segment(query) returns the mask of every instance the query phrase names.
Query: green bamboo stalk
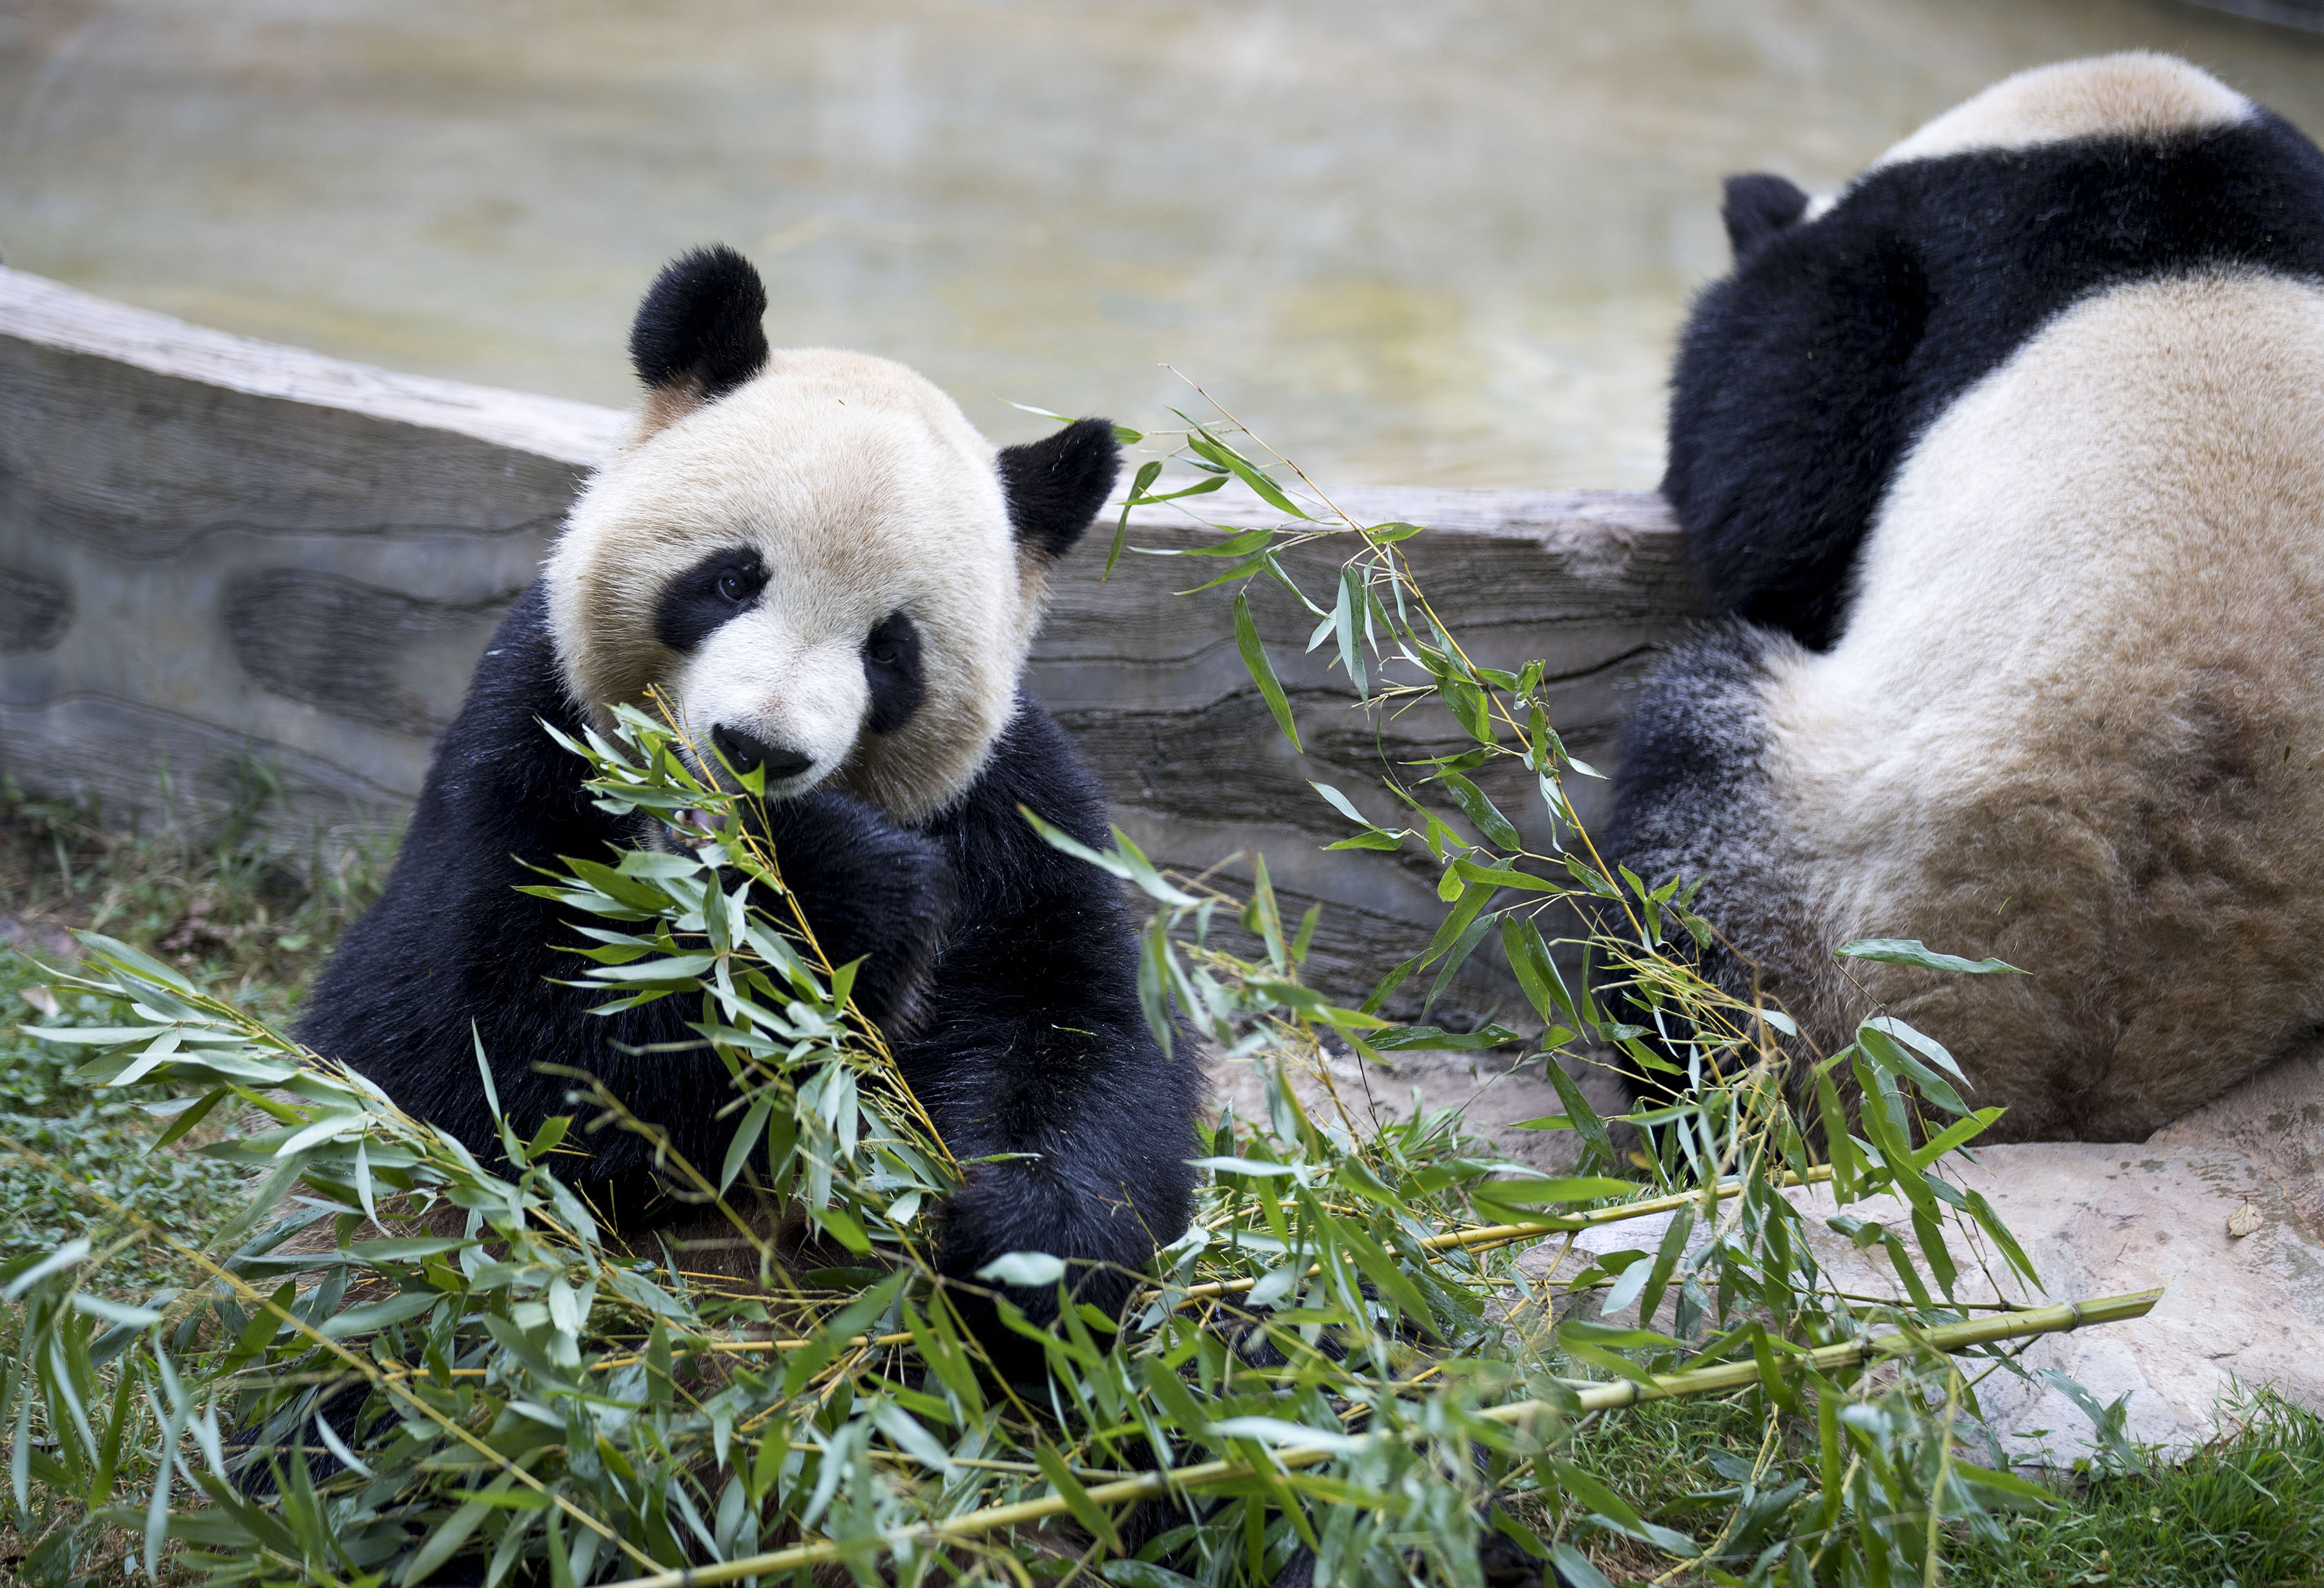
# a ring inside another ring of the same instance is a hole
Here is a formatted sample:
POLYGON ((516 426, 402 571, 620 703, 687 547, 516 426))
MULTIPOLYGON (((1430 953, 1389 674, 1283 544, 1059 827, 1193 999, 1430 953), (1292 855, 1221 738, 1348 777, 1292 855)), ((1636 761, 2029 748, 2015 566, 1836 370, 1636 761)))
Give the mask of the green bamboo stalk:
MULTIPOLYGON (((1926 1346, 1950 1353, 1969 1347, 2144 1316, 2164 1293, 2158 1289, 2008 1313, 1924 1329, 1892 1331, 1866 1340, 1815 1348, 1797 1359, 1822 1373, 1926 1346)), ((1591 1411, 1738 1389, 1758 1381, 1761 1371, 1753 1361, 1658 1377, 1650 1383, 1624 1380, 1575 1385, 1582 1410, 1591 1411)), ((615 1583, 608 1588, 699 1588, 839 1560, 847 1547, 835 1541, 798 1546, 742 1559, 669 1571, 615 1583)), ((936 1545, 970 1538, 1065 1514, 1070 1507, 1063 1497, 1054 1496, 995 1506, 905 1530, 888 1540, 936 1545)), ((1104 1507, 1235 1482, 1253 1475, 1257 1469, 1243 1461, 1215 1461, 1088 1487, 1087 1499, 1104 1507)), ((1480 1415, 1497 1422, 1522 1422, 1558 1408, 1536 1399, 1488 1408, 1480 1415)), ((1288 1447, 1273 1453, 1278 1467, 1288 1470, 1321 1464, 1341 1452, 1316 1447, 1288 1447)))
MULTIPOLYGON (((1474 1251, 1509 1243, 1516 1241, 1567 1233, 1668 1212, 1703 1201, 1706 1193, 1699 1188, 1548 1220, 1476 1227, 1428 1237, 1416 1243, 1423 1251, 1434 1254, 1454 1250, 1474 1251)), ((1196 1285, 1178 1293, 1173 1306, 1248 1290, 1258 1283, 1258 1277, 1196 1285)), ((1784 1174, 1775 1183, 1782 1189, 1824 1182, 1831 1177, 1831 1167, 1814 1165, 1803 1175, 1784 1174)), ((1746 1186, 1742 1180, 1725 1180, 1711 1189, 1709 1195, 1721 1201, 1739 1196, 1746 1186)), ((1322 1273, 1321 1264, 1311 1266, 1307 1278, 1322 1273)))
MULTIPOLYGON (((1705 1193, 1694 1189, 1550 1220, 1474 1227, 1425 1238, 1416 1244, 1432 1255, 1455 1250, 1472 1251, 1647 1216, 1702 1201, 1705 1193)), ((674 1340, 673 1343, 718 1353, 764 1353, 802 1349, 814 1343, 801 1337, 738 1342, 690 1335, 674 1340)), ((1176 1295, 1173 1306, 1248 1290, 1258 1282, 1254 1277, 1194 1286, 1176 1295)), ((909 1343, 909 1334, 898 1333, 880 1335, 857 1335, 835 1343, 843 1351, 909 1343)), ((1777 1183, 1784 1188, 1828 1181, 1832 1174, 1829 1166, 1815 1166, 1802 1175, 1784 1174, 1777 1183)), ((591 1364, 593 1371, 631 1366, 641 1359, 632 1354, 604 1358, 591 1364)), ((1711 1195, 1721 1201, 1741 1194, 1743 1182, 1728 1180, 1712 1188, 1711 1195)), ((1308 1278, 1322 1273, 1320 1263, 1308 1269, 1308 1278)))

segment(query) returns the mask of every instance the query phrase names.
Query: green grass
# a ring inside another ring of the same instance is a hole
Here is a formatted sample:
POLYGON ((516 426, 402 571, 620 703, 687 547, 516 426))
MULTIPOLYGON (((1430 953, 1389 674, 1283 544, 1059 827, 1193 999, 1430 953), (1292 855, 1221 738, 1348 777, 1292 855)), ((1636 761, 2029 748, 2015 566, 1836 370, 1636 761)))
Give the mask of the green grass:
MULTIPOLYGON (((108 823, 101 810, 70 802, 29 798, 12 786, 0 790, 0 928, 16 946, 0 953, 0 1137, 75 1166, 100 1192, 178 1234, 195 1235, 238 1203, 244 1172, 198 1153, 204 1132, 171 1150, 146 1150, 164 1122, 146 1112, 159 1091, 98 1094, 71 1085, 65 1075, 82 1056, 24 1034, 24 1026, 106 1024, 115 1016, 97 999, 51 992, 41 966, 68 962, 75 928, 99 930, 157 955, 266 1020, 285 1019, 337 933, 375 893, 378 867, 371 852, 295 845, 257 826, 258 799, 201 822, 108 823)), ((0 1152, 0 1255, 51 1246, 92 1231, 89 1207, 16 1152, 0 1152)), ((120 1265, 107 1274, 121 1288, 150 1290, 178 1277, 166 1267, 120 1265)))
MULTIPOLYGON (((0 794, 0 930, 52 963, 66 928, 95 928, 157 955, 271 1021, 287 1017, 336 935, 375 891, 377 857, 358 854, 325 863, 320 847, 287 845, 239 815, 201 826, 112 831, 96 811, 23 797, 0 794)), ((2324 1582, 2324 1421, 2261 1393, 2241 1407, 2236 1430, 2178 1464, 2069 1482, 2055 1509, 2015 1517, 2002 1539, 1956 1538, 1943 1577, 1949 1583, 2043 1587, 2107 1583, 2256 1587, 2324 1582)), ((32 959, 12 950, 0 956, 0 1135, 69 1163, 109 1196, 173 1232, 197 1235, 239 1201, 244 1171, 198 1153, 203 1132, 159 1153, 147 1150, 161 1122, 146 1111, 153 1094, 99 1097, 64 1078, 73 1058, 23 1033, 24 1025, 102 1022, 109 1014, 95 999, 54 997, 32 959)), ((1765 1454, 1757 1488, 1780 1506, 1784 1473, 1812 1466, 1812 1426, 1779 1425, 1770 1445, 1763 1414, 1743 1399, 1651 1405, 1598 1421, 1581 1436, 1575 1460, 1637 1502, 1650 1519, 1711 1540, 1735 1510, 1736 1492, 1765 1454)), ((88 1207, 19 1157, 0 1152, 0 1256, 93 1232, 88 1207)), ((1618 1583, 1655 1578, 1674 1564, 1646 1546, 1599 1537, 1591 1555, 1618 1583)), ((1740 1577, 1761 1540, 1749 1519, 1724 1538, 1716 1565, 1740 1577)), ((92 1557, 32 1573, 52 1581, 120 1575, 120 1562, 92 1557)), ((161 1269, 114 1268, 107 1278, 125 1289, 151 1288, 180 1278, 161 1269)))
MULTIPOLYGON (((2177 1463, 2152 1459, 2146 1470, 2091 1478, 2060 1474, 2056 1507, 2011 1518, 2005 1541, 1954 1537, 1942 1579, 1957 1588, 2092 1588, 2102 1583, 2158 1588, 2303 1588, 2324 1582, 2324 1419, 2262 1390, 2227 1408, 2229 1431, 2177 1463)), ((1579 1462, 1637 1498, 1661 1496, 1660 1503, 1641 1505, 1651 1519, 1709 1541, 1735 1506, 1736 1489, 1759 1454, 1766 1424, 1747 1397, 1650 1404, 1599 1421, 1580 1442, 1579 1462)), ((1785 1475, 1805 1475, 1812 1458, 1813 1427, 1790 1422, 1779 1429, 1771 1466, 1757 1485, 1763 1493, 1779 1493, 1785 1475)), ((1613 1543, 1593 1547, 1593 1559, 1616 1581, 1644 1580, 1668 1569, 1671 1562, 1641 1546, 1613 1543)), ((1718 1564, 1739 1576, 1766 1538, 1729 1536, 1718 1564)))
POLYGON ((2098 1478, 2049 1512, 2017 1519, 2006 1545, 1975 1544, 1964 1549, 1952 1567, 1952 1582, 2045 1588, 2108 1583, 2169 1588, 2270 1588, 2324 1582, 2324 1420, 2262 1392, 2234 1410, 2240 1427, 2176 1464, 2155 1463, 2147 1472, 2098 1478))
POLYGON ((381 842, 327 845, 319 834, 301 844, 259 825, 271 791, 261 777, 241 806, 203 817, 161 820, 109 815, 97 807, 26 796, 10 781, 0 791, 0 911, 6 936, 38 955, 69 948, 68 929, 98 930, 149 950, 266 1020, 284 1017, 337 934, 376 894, 388 847, 381 842))

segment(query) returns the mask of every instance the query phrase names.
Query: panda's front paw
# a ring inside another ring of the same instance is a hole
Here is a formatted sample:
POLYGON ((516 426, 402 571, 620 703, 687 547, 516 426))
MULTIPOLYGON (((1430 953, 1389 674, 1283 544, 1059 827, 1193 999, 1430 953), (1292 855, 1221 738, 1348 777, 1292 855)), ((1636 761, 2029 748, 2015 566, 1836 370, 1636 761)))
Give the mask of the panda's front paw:
POLYGON ((995 1300, 1004 1297, 1035 1325, 1047 1327, 1057 1316, 1057 1284, 1030 1286, 999 1283, 980 1275, 995 1260, 1014 1252, 1044 1253, 1065 1260, 1063 1285, 1072 1300, 1119 1316, 1152 1251, 1152 1242, 1127 1204, 1102 1198, 1076 1196, 1026 1160, 975 1165, 944 1209, 937 1260, 939 1272, 962 1285, 954 1294, 959 1311, 1005 1374, 1037 1373, 1043 1355, 1038 1348, 1001 1322, 995 1300))
POLYGON ((835 966, 862 959, 853 995, 867 1017, 892 1032, 911 1023, 920 992, 951 918, 955 892, 951 867, 938 844, 899 825, 877 808, 844 792, 820 789, 766 807, 766 830, 784 886, 792 891, 824 956, 835 966))

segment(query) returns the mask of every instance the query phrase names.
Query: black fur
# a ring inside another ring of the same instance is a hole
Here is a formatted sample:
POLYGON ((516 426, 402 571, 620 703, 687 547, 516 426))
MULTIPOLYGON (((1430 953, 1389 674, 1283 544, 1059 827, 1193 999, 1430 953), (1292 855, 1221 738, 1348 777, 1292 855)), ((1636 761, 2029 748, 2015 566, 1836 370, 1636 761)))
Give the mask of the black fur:
POLYGON ((815 763, 811 754, 782 743, 769 742, 745 730, 718 724, 712 728, 713 746, 734 772, 746 774, 754 770, 764 771, 770 787, 806 771, 815 763))
POLYGON ((1699 814, 1691 807, 1755 808, 1766 802, 1768 778, 1762 763, 1766 733, 1758 695, 1766 679, 1766 635, 1743 623, 1709 626, 1675 648, 1641 688, 1620 728, 1614 780, 1615 809, 1603 835, 1613 851, 1628 856, 1699 842, 1699 814), (1668 802, 1675 794, 1685 797, 1677 807, 1668 802))
POLYGON ((632 328, 629 348, 632 365, 644 385, 655 391, 695 387, 705 399, 717 399, 756 376, 766 365, 770 351, 761 323, 768 300, 761 279, 748 261, 729 246, 716 245, 691 251, 662 269, 649 291, 632 328))
POLYGON ((919 632, 908 615, 899 609, 881 621, 867 637, 863 650, 865 669, 872 703, 867 726, 874 734, 891 734, 905 725, 917 712, 926 695, 919 632))
MULTIPOLYGON (((1760 704, 1769 634, 1743 622, 1709 626, 1675 647, 1642 687, 1623 724, 1617 746, 1613 813, 1601 836, 1601 853, 1654 886, 1675 874, 1696 875, 1693 856, 1717 853, 1729 863, 1706 887, 1702 908, 1717 920, 1730 901, 1784 898, 1779 872, 1786 858, 1763 820, 1771 796, 1766 763, 1766 729, 1760 704)), ((1701 975, 1739 999, 1753 993, 1751 971, 1720 937, 1700 949, 1682 935, 1665 951, 1689 957, 1701 975)), ((1683 1068, 1683 1055, 1660 1042, 1653 1011, 1615 986, 1605 989, 1625 1022, 1646 1028, 1648 1048, 1683 1068)), ((1634 1094, 1667 1092, 1670 1079, 1631 1066, 1626 1057, 1622 1071, 1634 1094)), ((1601 905, 1597 924, 1616 937, 1629 936, 1628 918, 1622 910, 1601 905)))
POLYGON ((1052 560, 1071 550, 1105 502, 1118 476, 1120 450, 1110 420, 1085 418, 1067 425, 1039 441, 1001 448, 997 460, 1018 540, 1052 560))
MULTIPOLYGON (((940 1266, 960 1279, 1010 1250, 1039 1250, 1075 1260, 1079 1296, 1110 1308, 1126 1298, 1133 1271, 1189 1217, 1200 1070, 1186 1048, 1166 1058, 1142 1020, 1132 928, 1110 877, 1046 845, 1017 811, 1020 802, 1092 845, 1107 841, 1102 796, 1038 702, 1023 697, 987 768, 960 802, 918 827, 905 827, 845 793, 818 791, 770 807, 783 873, 835 962, 867 955, 855 995, 887 1029, 905 1073, 957 1159, 1034 1153, 1036 1158, 976 1167, 942 1223, 940 1266)), ((487 1163, 500 1157, 474 1058, 470 1022, 479 1029, 503 1109, 521 1134, 565 1112, 571 1081, 536 1071, 541 1061, 575 1066, 602 1077, 636 1114, 668 1127, 678 1151, 715 1173, 733 1125, 724 1070, 706 1053, 622 1051, 689 1039, 690 1001, 672 998, 604 1018, 588 1012, 604 996, 556 983, 577 966, 558 946, 579 941, 559 906, 514 891, 561 854, 601 858, 639 835, 595 808, 580 787, 584 763, 552 743, 540 721, 579 734, 551 647, 544 589, 537 583, 512 609, 481 662, 466 706, 445 736, 383 897, 350 930, 319 980, 297 1032, 302 1041, 364 1072, 408 1110, 453 1131, 487 1163)), ((584 1185, 628 1179, 648 1166, 643 1140, 610 1129, 587 1140, 593 1158, 560 1171, 584 1185)), ((1055 1313, 1052 1296, 1016 1297, 1037 1319, 1055 1313)), ((1028 1361, 1016 1338, 986 1331, 1013 1362, 1028 1361)))
POLYGON ((2295 276, 2324 276, 2324 153, 2281 118, 2264 111, 2249 122, 2155 141, 2098 139, 1900 163, 1861 177, 1831 210, 1813 222, 1778 224, 1788 198, 1771 178, 1740 178, 1729 188, 1729 226, 1739 235, 1736 270, 1702 294, 1681 342, 1669 419, 1669 462, 1663 486, 1723 608, 1823 649, 1843 626, 1854 558, 1890 479, 1918 434, 1964 390, 1999 365, 2046 321, 2087 294, 2108 286, 2210 267, 2246 265, 2295 276))
POLYGON ((1770 173, 1750 173, 1729 177, 1724 182, 1721 215, 1732 253, 1738 260, 1768 237, 1798 221, 1810 203, 1809 195, 1787 179, 1770 173))
POLYGON ((664 590, 655 609, 655 636, 662 644, 680 653, 691 652, 722 624, 752 606, 769 578, 761 555, 754 548, 740 547, 711 553, 673 580, 664 590))

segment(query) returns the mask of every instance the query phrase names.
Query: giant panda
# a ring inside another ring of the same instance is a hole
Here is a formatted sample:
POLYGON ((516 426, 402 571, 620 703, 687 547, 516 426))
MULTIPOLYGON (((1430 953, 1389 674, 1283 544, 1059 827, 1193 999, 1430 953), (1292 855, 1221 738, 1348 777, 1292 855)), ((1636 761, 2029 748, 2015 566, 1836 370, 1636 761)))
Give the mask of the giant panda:
POLYGON ((2140 52, 2052 66, 2010 78, 1920 128, 1827 200, 1768 174, 1732 178, 1724 202, 1734 268, 1701 295, 1683 334, 1673 381, 1665 491, 1725 622, 1680 646, 1639 693, 1623 732, 1607 853, 1648 882, 1688 877, 1717 936, 1703 968, 1731 992, 1787 1009, 1807 1048, 1836 1052, 1862 1017, 1885 1010, 1950 1045, 1974 1085, 1969 1101, 2007 1108, 1988 1139, 2137 1140, 2279 1057, 2312 1051, 2324 1024, 2324 154, 2284 120, 2182 60, 2140 52), (2032 973, 1971 976, 1833 957, 1835 946, 1864 937, 1905 938, 2032 973))
MULTIPOLYGON (((687 998, 597 1016, 604 994, 567 985, 580 938, 561 906, 517 891, 560 856, 600 857, 654 842, 652 824, 606 816, 583 789, 586 765, 542 725, 576 736, 658 686, 696 741, 742 771, 762 771, 778 863, 832 963, 864 960, 853 988, 957 1160, 979 1160, 940 1220, 939 1269, 963 1279, 1010 1250, 1066 1258, 1076 1297, 1116 1310, 1157 1242, 1175 1239, 1189 1219, 1200 1071, 1190 1043, 1165 1054, 1140 1013, 1134 929, 1109 876, 1044 843, 1019 806, 1093 846, 1108 841, 1102 793, 1040 704, 1019 686, 1049 567, 1081 537, 1116 478, 1119 451, 1110 424, 1090 419, 996 454, 952 401, 911 370, 876 357, 824 349, 770 352, 762 282, 740 254, 720 247, 689 254, 659 274, 635 319, 630 349, 646 396, 635 432, 578 497, 538 580, 514 604, 486 648, 463 708, 443 736, 386 888, 324 968, 295 1033, 317 1053, 346 1062, 490 1163, 500 1155, 475 1053, 479 1038, 503 1110, 521 1137, 573 1106, 550 1062, 593 1073, 696 1166, 721 1164, 737 1114, 724 1066, 688 1043, 687 998)), ((648 1143, 606 1129, 559 1173, 636 1214, 650 1182, 648 1143)), ((973 1292, 963 1306, 997 1350, 1024 1351, 973 1292)), ((1013 1294, 1037 1321, 1055 1314, 1054 1293, 1013 1294)))

